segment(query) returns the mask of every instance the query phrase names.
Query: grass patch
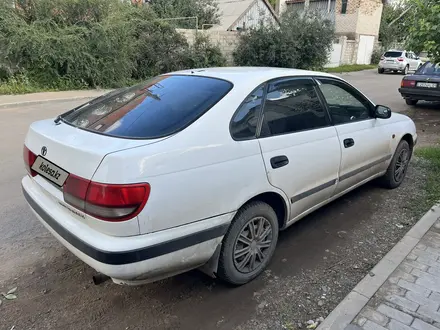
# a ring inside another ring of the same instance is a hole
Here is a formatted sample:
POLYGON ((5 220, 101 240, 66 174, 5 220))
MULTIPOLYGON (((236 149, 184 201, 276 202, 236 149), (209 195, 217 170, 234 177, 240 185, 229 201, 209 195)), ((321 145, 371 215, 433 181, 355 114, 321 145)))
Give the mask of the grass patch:
POLYGON ((426 147, 422 147, 415 150, 415 155, 427 161, 428 165, 428 174, 427 181, 425 187, 426 196, 422 202, 427 209, 440 201, 440 146, 428 146, 426 147))
POLYGON ((67 79, 60 79, 56 81, 52 81, 48 84, 44 84, 38 83, 34 79, 30 79, 26 74, 18 74, 13 76, 6 80, 0 80, 0 95, 33 93, 54 91, 75 90, 86 89, 87 85, 82 82, 73 82, 67 79))
POLYGON ((34 85, 18 84, 12 84, 5 82, 0 82, 0 95, 19 94, 34 93, 43 92, 54 91, 58 91, 58 89, 43 87, 34 85))
POLYGON ((378 66, 373 64, 371 65, 366 65, 355 64, 351 65, 344 65, 332 68, 325 68, 324 71, 330 73, 334 73, 353 72, 365 70, 378 68, 376 67, 378 66))

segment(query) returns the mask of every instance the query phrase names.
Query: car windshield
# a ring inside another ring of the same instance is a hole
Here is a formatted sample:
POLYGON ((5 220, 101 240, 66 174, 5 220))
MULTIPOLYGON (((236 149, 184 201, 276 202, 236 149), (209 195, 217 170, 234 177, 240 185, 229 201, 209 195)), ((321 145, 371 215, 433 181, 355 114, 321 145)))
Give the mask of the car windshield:
POLYGON ((417 69, 416 74, 423 75, 440 75, 440 63, 434 64, 436 63, 434 63, 429 62, 424 65, 418 70, 417 69))
POLYGON ((402 52, 396 51, 387 51, 389 52, 385 52, 384 57, 391 58, 396 58, 401 56, 402 54, 402 52))
POLYGON ((145 83, 128 88, 117 90, 62 115, 61 120, 77 127, 98 133, 117 137, 151 139, 167 136, 177 132, 188 126, 206 112, 226 95, 232 89, 232 83, 219 79, 207 77, 184 75, 162 75, 154 78, 145 83))

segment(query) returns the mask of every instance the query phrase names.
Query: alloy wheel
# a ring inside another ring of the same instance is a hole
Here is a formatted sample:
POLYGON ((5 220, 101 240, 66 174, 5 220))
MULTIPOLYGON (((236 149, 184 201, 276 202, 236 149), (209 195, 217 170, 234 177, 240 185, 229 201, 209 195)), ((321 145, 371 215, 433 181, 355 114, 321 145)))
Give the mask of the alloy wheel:
POLYGON ((394 172, 394 178, 396 182, 401 182, 403 179, 405 175, 409 161, 409 150, 407 149, 402 149, 400 153, 396 162, 394 172))
POLYGON ((233 251, 234 265, 239 272, 244 273, 249 273, 254 271, 260 267, 267 256, 271 246, 273 244, 272 233, 272 225, 265 217, 256 217, 245 223, 236 240, 233 251))

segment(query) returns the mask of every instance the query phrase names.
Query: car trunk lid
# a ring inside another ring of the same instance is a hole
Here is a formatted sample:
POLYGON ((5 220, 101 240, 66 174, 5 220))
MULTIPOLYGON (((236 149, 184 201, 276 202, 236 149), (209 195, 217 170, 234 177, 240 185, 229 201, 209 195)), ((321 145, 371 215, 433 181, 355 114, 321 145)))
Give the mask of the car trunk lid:
POLYGON ((61 122, 56 123, 51 119, 33 123, 30 127, 25 143, 28 149, 36 155, 41 157, 70 174, 76 175, 85 179, 92 179, 94 173, 103 159, 107 154, 143 145, 152 144, 164 139, 140 140, 133 140, 106 136, 89 132, 61 122))
POLYGON ((422 89, 436 89, 440 88, 440 76, 415 74, 410 76, 405 77, 405 87, 412 87, 422 89))

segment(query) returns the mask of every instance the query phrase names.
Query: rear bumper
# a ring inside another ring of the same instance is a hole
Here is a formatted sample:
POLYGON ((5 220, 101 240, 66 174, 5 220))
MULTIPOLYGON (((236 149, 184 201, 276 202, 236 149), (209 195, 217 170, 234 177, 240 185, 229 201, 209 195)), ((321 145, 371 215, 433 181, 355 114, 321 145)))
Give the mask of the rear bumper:
POLYGON ((379 63, 378 67, 382 69, 389 70, 404 70, 406 65, 407 64, 403 64, 385 63, 379 63))
POLYGON ((27 175, 22 181, 23 193, 32 210, 45 227, 68 249, 80 259, 97 271, 111 277, 114 282, 122 284, 138 284, 158 280, 201 266, 211 258, 225 233, 234 214, 227 214, 179 227, 148 234, 126 237, 116 237, 103 234, 81 223, 76 222, 74 227, 64 226, 68 213, 62 217, 51 209, 46 207, 50 204, 49 196, 43 193, 27 175), (94 237, 94 239, 86 241, 86 237, 94 237), (70 231, 67 227, 76 229, 70 231))
POLYGON ((438 89, 429 90, 429 89, 404 88, 399 88, 398 90, 402 97, 406 99, 420 100, 431 101, 440 101, 440 90, 438 89))

